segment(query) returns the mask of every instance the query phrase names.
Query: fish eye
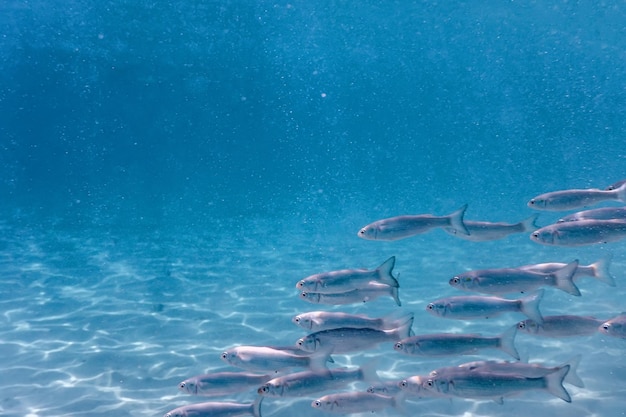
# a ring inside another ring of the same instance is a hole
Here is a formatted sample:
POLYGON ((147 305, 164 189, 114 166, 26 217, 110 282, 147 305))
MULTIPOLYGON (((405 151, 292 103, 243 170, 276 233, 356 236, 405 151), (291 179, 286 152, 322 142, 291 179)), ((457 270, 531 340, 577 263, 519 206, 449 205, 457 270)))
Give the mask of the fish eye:
POLYGON ((319 407, 317 408, 321 407, 321 402, 320 400, 316 400, 313 402, 313 406, 315 407, 319 407))
POLYGON ((395 343, 394 348, 396 350, 402 350, 403 346, 404 345, 400 342, 396 342, 398 343, 395 343))
POLYGON ((531 199, 529 202, 530 206, 531 205, 537 204, 536 203, 535 199, 531 199))
POLYGON ((304 344, 304 339, 300 339, 295 343, 299 346, 303 346, 304 344))
POLYGON ((610 324, 606 323, 602 325, 602 327, 604 330, 608 330, 610 328, 610 324))
POLYGON ((533 232, 532 235, 532 237, 537 238, 539 237, 539 233, 537 232, 533 232))
POLYGON ((300 323, 301 319, 299 316, 296 316, 294 319, 294 320, 296 323, 300 323))
POLYGON ((402 380, 399 384, 399 387, 405 388, 409 385, 408 384, 406 380, 402 380))
POLYGON ((460 282, 460 278, 455 276, 455 277, 452 278, 451 282, 454 284, 458 284, 460 282))
POLYGON ((520 321, 522 322, 519 322, 517 326, 519 330, 520 329, 524 329, 526 327, 526 323, 524 321, 520 321))
POLYGON ((180 390, 181 389, 184 389, 186 385, 186 384, 185 382, 181 382, 179 385, 180 390))
POLYGON ((225 360, 226 359, 228 358, 228 354, 227 352, 223 352, 221 355, 221 358, 225 360))
POLYGON ((433 380, 428 380, 426 383, 427 386, 432 388, 434 385, 434 384, 433 380))
POLYGON ((428 311, 429 310, 433 310, 435 309, 435 305, 433 303, 429 303, 427 306, 428 311))

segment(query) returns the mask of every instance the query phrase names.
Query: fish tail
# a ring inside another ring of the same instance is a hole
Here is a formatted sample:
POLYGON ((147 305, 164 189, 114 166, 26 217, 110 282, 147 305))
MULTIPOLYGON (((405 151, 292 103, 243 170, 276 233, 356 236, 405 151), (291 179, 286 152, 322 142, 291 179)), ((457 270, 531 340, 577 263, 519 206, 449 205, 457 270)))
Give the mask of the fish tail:
POLYGON ((331 355, 333 349, 331 346, 326 348, 318 351, 314 353, 309 356, 309 361, 308 365, 311 370, 327 370, 326 362, 334 363, 334 361, 330 355, 331 355))
POLYGON ((557 288, 558 288, 572 295, 580 296, 581 294, 578 288, 573 281, 573 277, 575 273, 578 266, 578 260, 575 260, 557 271, 554 272, 555 279, 557 288))
POLYGON ((521 312, 539 324, 543 324, 544 320, 539 309, 539 305, 543 297, 544 291, 545 290, 541 289, 534 294, 524 298, 520 300, 521 302, 521 306, 520 308, 521 312))
POLYGON ((522 230, 522 232, 531 232, 540 228, 540 227, 536 222, 539 216, 539 214, 534 214, 520 222, 520 223, 522 230))
POLYGON ((412 331, 412 326, 414 319, 413 315, 411 313, 411 315, 407 317, 406 321, 404 322, 398 327, 393 331, 394 334, 398 340, 404 339, 409 337, 412 331))
POLYGON ((520 360, 519 354, 514 344, 515 338, 517 331, 517 325, 514 325, 500 336, 498 340, 498 347, 503 351, 507 353, 516 359, 520 360))
POLYGON ((590 265, 593 271, 593 277, 613 287, 616 286, 614 278, 610 272, 609 267, 612 259, 612 255, 608 254, 605 258, 601 259, 594 263, 590 265))
POLYGON ((360 369, 360 380, 364 381, 370 384, 377 384, 381 382, 379 377, 377 373, 377 368, 380 361, 375 359, 370 361, 364 365, 360 369))
POLYGON ((380 281, 393 287, 399 287, 399 282, 398 284, 397 277, 392 276, 392 271, 395 265, 395 256, 392 256, 388 259, 381 265, 377 268, 378 274, 380 281))
POLYGON ((393 397, 393 408, 403 415, 407 416, 410 415, 407 410, 406 407, 406 397, 407 395, 405 391, 401 391, 393 397))
POLYGON ((466 235, 470 235, 470 233, 466 227, 463 221, 464 215, 468 205, 466 204, 460 208, 456 211, 448 215, 451 227, 456 230, 466 235))
POLYGON ((391 295, 392 297, 395 301, 398 306, 401 306, 401 302, 399 296, 399 287, 390 287, 391 289, 391 295))
POLYGON ((565 365, 569 365, 569 371, 565 377, 563 381, 578 387, 584 388, 584 383, 581 379, 577 373, 577 370, 581 360, 582 356, 579 354, 572 358, 567 362, 560 366, 561 367, 565 365))
POLYGON ((617 200, 621 201, 622 202, 626 202, 626 182, 619 187, 620 188, 615 189, 617 196, 617 200))
POLYGON ((262 417, 261 410, 261 404, 263 400, 264 397, 260 394, 255 400, 253 404, 252 405, 252 413, 254 417, 262 417))
POLYGON ((545 376, 546 388, 550 393, 557 397, 562 399, 567 402, 571 402, 571 397, 564 387, 563 382, 570 369, 570 365, 563 365, 553 372, 545 376))

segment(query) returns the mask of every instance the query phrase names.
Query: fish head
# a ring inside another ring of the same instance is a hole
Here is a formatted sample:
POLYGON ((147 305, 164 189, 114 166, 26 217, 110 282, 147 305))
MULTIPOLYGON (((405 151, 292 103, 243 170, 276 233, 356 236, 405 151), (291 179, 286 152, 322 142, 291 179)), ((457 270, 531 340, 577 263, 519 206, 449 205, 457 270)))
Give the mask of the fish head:
POLYGON ((422 385, 425 381, 423 377, 419 376, 413 376, 403 380, 398 383, 398 387, 402 390, 414 394, 418 394, 423 393, 422 385))
POLYGON ((448 308, 447 304, 440 302, 430 302, 426 307, 426 311, 434 315, 441 316, 445 316, 447 312, 448 308))
POLYGON ((198 390, 198 386, 194 380, 186 380, 178 384, 178 386, 179 390, 190 394, 197 394, 198 390))
POLYGON ((422 384, 422 388, 427 391, 433 393, 445 394, 449 392, 450 386, 450 381, 444 378, 436 377, 432 377, 425 379, 422 384))
POLYGON ((321 294, 317 293, 313 293, 304 291, 300 293, 300 297, 301 299, 311 303, 319 303, 321 298, 321 294))
POLYGON ((619 334, 624 333, 625 330, 621 327, 623 327, 620 323, 616 323, 611 321, 608 321, 599 326, 598 330, 602 333, 609 335, 615 335, 619 334))
POLYGON ((312 407, 324 410, 331 411, 334 407, 338 405, 337 401, 334 401, 326 397, 323 397, 313 401, 311 404, 312 407))
POLYGON ((409 354, 415 354, 417 350, 418 352, 419 350, 419 342, 415 341, 399 341, 394 344, 394 350, 404 353, 409 354))
POLYGON ((558 232, 549 227, 545 227, 535 231, 530 235, 530 239, 538 243, 548 245, 554 244, 555 238, 558 234, 558 232))
POLYGON ((178 409, 175 409, 165 414, 164 417, 184 417, 186 416, 186 412, 182 410, 178 409))
POLYGON ((532 199, 527 203, 527 207, 539 209, 545 208, 548 202, 548 200, 544 198, 540 197, 536 197, 532 199))
POLYGON ((258 388, 257 392, 259 395, 276 396, 280 396, 282 393, 282 389, 278 389, 278 388, 282 388, 282 386, 277 386, 273 384, 269 383, 267 383, 258 388))
POLYGON ((538 333, 540 327, 541 327, 538 323, 531 319, 527 319, 527 320, 520 321, 517 325, 517 329, 521 331, 523 331, 530 334, 534 334, 538 333))
POLYGON ((296 285, 296 288, 302 291, 313 291, 317 289, 317 281, 305 279, 302 279, 304 280, 300 280, 296 285))
POLYGON ((297 315, 292 318, 292 322, 297 325, 303 328, 311 330, 313 326, 313 321, 305 316, 297 315))
POLYGON ((296 346, 297 346, 301 349, 308 352, 315 352, 319 346, 320 344, 318 339, 313 335, 308 335, 308 336, 301 338, 296 342, 296 346))
POLYGON ((360 229, 357 235, 359 237, 366 240, 376 240, 377 238, 378 231, 378 227, 370 225, 369 225, 360 229))
POLYGON ((477 286, 479 282, 478 277, 474 277, 466 275, 456 275, 448 281, 451 286, 461 290, 473 290, 477 286))
POLYGON ((232 350, 229 350, 224 352, 220 355, 221 359, 227 363, 234 365, 239 362, 239 359, 236 352, 232 350))

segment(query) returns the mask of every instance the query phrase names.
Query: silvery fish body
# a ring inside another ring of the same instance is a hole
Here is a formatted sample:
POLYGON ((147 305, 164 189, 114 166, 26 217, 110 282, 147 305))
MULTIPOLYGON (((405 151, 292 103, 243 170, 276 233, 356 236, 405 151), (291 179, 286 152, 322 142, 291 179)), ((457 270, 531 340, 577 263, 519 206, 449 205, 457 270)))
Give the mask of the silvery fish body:
POLYGON ((165 417, 232 417, 250 415, 257 417, 261 417, 261 407, 262 397, 259 397, 255 402, 246 404, 242 403, 224 402, 208 402, 186 405, 170 411, 163 416, 165 417))
POLYGON ((367 287, 353 290, 347 292, 326 294, 303 291, 299 294, 301 299, 310 303, 319 304, 342 305, 358 303, 365 303, 384 296, 391 296, 399 307, 401 304, 399 297, 399 287, 395 287, 380 283, 370 282, 367 287))
POLYGON ((581 296, 580 292, 574 283, 572 279, 578 265, 578 261, 573 261, 557 271, 546 273, 520 268, 512 268, 490 269, 469 271, 458 275, 449 280, 449 284, 454 287, 462 290, 479 292, 489 294, 502 295, 517 292, 527 292, 543 286, 550 286, 555 287, 575 296, 581 296))
POLYGON ((611 219, 620 220, 626 220, 626 207, 607 207, 601 208, 588 210, 577 212, 559 219, 557 223, 574 221, 587 220, 613 220, 611 219))
MULTIPOLYGON (((615 281, 609 269, 611 261, 611 256, 606 256, 606 257, 588 265, 582 265, 578 264, 573 276, 573 281, 576 281, 586 277, 594 278, 611 286, 615 286, 615 281)), ((568 265, 564 263, 551 262, 553 263, 545 263, 520 266, 519 269, 529 270, 549 274, 559 270, 568 265)))
POLYGON ((321 369, 325 368, 325 363, 330 359, 328 354, 319 354, 307 356, 298 355, 284 350, 280 350, 268 347, 258 346, 239 346, 229 349, 221 354, 222 360, 234 366, 253 371, 277 371, 297 367, 302 367, 314 369, 321 369))
POLYGON ((357 315, 340 312, 315 311, 298 314, 291 319, 295 324, 307 330, 316 331, 345 327, 356 328, 368 328, 380 330, 386 330, 396 328, 402 323, 406 322, 411 317, 413 317, 413 313, 400 318, 373 318, 363 315, 357 315))
POLYGON ((397 407, 401 401, 403 397, 392 397, 379 394, 364 392, 343 392, 345 393, 332 394, 324 396, 312 402, 311 407, 329 412, 344 414, 371 412, 379 411, 391 407, 397 407))
POLYGON ((535 214, 518 223, 512 224, 500 222, 488 222, 464 220, 463 222, 469 234, 463 233, 454 228, 450 227, 443 228, 447 233, 465 240, 474 241, 490 241, 504 238, 512 234, 528 232, 535 230, 539 227, 534 223, 539 215, 535 214))
POLYGON ((455 319, 488 318, 493 317, 508 312, 519 312, 538 322, 542 323, 542 317, 539 308, 539 304, 543 296, 543 290, 541 289, 534 294, 524 298, 511 300, 498 297, 488 296, 459 296, 440 299, 432 302, 427 305, 426 310, 432 314, 441 317, 455 319))
POLYGON ((602 333, 611 336, 619 338, 626 339, 626 311, 617 316, 603 323, 598 329, 602 333))
POLYGON ((599 327, 604 321, 594 317, 570 315, 556 315, 554 316, 543 316, 543 323, 540 324, 531 319, 529 319, 519 322, 517 326, 519 330, 529 334, 547 337, 553 337, 557 338, 564 337, 584 336, 596 334, 599 327))
POLYGON ((397 279, 392 275, 392 271, 395 264, 395 258, 393 255, 375 270, 357 269, 348 269, 321 273, 309 276, 299 281, 296 285, 297 288, 303 291, 321 293, 336 293, 345 292, 361 288, 367 288, 370 282, 378 282, 395 287, 399 286, 397 279))
POLYGON ((571 210, 593 205, 606 201, 617 201, 626 202, 626 182, 618 188, 611 190, 589 189, 574 189, 544 193, 530 200, 527 205, 532 208, 539 210, 556 211, 571 210))
POLYGON ((464 206, 447 216, 434 216, 429 214, 417 215, 405 215, 384 219, 371 223, 360 229, 357 235, 361 238, 368 240, 381 240, 390 241, 402 239, 427 232, 436 228, 444 228, 448 227, 456 230, 460 233, 469 234, 463 222, 463 218, 467 205, 464 206))
POLYGON ((179 390, 193 395, 210 396, 214 396, 227 395, 236 392, 244 391, 251 387, 259 385, 272 378, 269 374, 257 374, 242 372, 221 372, 199 375, 187 379, 179 384, 179 390))
POLYGON ((546 226, 533 232, 530 237, 533 241, 541 244, 553 246, 578 246, 617 241, 626 237, 626 220, 580 220, 578 221, 558 223, 546 226))

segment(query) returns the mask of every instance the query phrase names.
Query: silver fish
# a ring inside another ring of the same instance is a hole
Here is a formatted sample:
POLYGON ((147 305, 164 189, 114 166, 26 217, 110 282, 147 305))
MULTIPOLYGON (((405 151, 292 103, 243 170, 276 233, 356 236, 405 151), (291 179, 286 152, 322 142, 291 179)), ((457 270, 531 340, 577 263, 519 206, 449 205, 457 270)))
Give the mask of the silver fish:
POLYGON ((399 318, 384 317, 380 318, 373 318, 363 315, 357 315, 340 312, 318 311, 303 313, 297 315, 292 318, 293 323, 309 331, 318 331, 343 327, 358 328, 369 328, 379 330, 387 330, 399 327, 403 323, 413 316, 413 313, 399 318))
POLYGON ((400 287, 397 279, 392 275, 392 271, 395 264, 395 256, 392 256, 375 270, 357 269, 348 269, 321 273, 309 276, 301 280, 296 284, 296 288, 307 292, 326 293, 336 293, 345 292, 361 288, 366 288, 372 281, 381 283, 395 287, 400 287))
POLYGON ((540 323, 544 322, 539 309, 539 304, 543 296, 544 291, 541 289, 534 294, 524 298, 512 300, 490 296, 459 296, 440 299, 432 302, 427 305, 426 310, 432 314, 441 317, 455 319, 488 318, 493 317, 506 312, 519 312, 540 323))
POLYGON ((317 354, 306 356, 299 355, 282 350, 261 346, 237 346, 226 351, 221 354, 222 360, 236 367, 254 371, 278 371, 295 367, 301 367, 315 369, 324 369, 326 363, 330 358, 328 352, 321 352, 317 354))
POLYGON ((311 407, 329 412, 344 414, 371 412, 379 411, 391 407, 402 409, 404 398, 401 394, 395 397, 378 394, 365 392, 343 392, 345 393, 332 394, 324 396, 312 402, 311 407))
POLYGON ((409 337, 413 320, 413 316, 397 329, 387 330, 380 330, 364 328, 341 328, 324 330, 310 334, 300 339, 296 343, 297 346, 306 351, 313 352, 320 350, 328 351, 334 353, 345 353, 363 350, 377 345, 384 342, 392 342, 409 337))
POLYGON ((619 338, 626 339, 626 312, 624 312, 619 315, 607 321, 601 325, 598 329, 601 333, 611 336, 619 338))
POLYGON ((210 396, 218 396, 232 394, 230 393, 245 391, 251 387, 256 386, 272 378, 269 374, 255 374, 243 372, 219 372, 208 374, 198 375, 183 381, 178 385, 179 390, 193 395, 210 396))
MULTIPOLYGON (((615 281, 609 269, 612 257, 609 255, 589 265, 578 265, 573 276, 573 281, 577 281, 583 278, 588 277, 594 278, 611 286, 616 286, 615 281)), ((561 269, 568 264, 552 262, 553 263, 545 263, 520 266, 519 269, 529 270, 549 274, 561 269)))
POLYGON ((619 187, 613 190, 587 189, 574 189, 544 193, 530 200, 527 205, 532 208, 539 210, 558 211, 576 209, 597 204, 606 201, 617 201, 626 202, 626 182, 619 187))
POLYGON ((366 288, 355 289, 351 291, 340 293, 324 294, 304 291, 299 294, 301 299, 310 303, 320 304, 341 305, 359 303, 365 303, 384 296, 391 296, 399 307, 401 304, 399 297, 399 288, 375 282, 370 282, 366 288))
POLYGON ((501 335, 497 337, 485 337, 479 334, 454 334, 448 333, 412 336, 398 341, 394 346, 394 350, 410 355, 437 356, 446 356, 455 355, 474 354, 481 350, 491 348, 500 349, 515 358, 519 360, 520 358, 514 343, 517 327, 513 326, 501 335))
POLYGON ((455 276, 449 280, 449 284, 456 288, 467 291, 472 291, 489 294, 500 295, 518 292, 527 292, 543 286, 550 286, 555 287, 572 295, 578 296, 582 295, 572 279, 578 265, 578 261, 576 260, 558 270, 549 273, 537 272, 532 270, 517 268, 510 268, 490 269, 469 271, 455 276))
POLYGON ((529 334, 547 337, 552 337, 556 338, 565 337, 583 336, 595 334, 598 328, 604 321, 589 316, 563 315, 556 315, 554 316, 543 316, 543 323, 540 324, 531 319, 520 321, 517 326, 519 330, 529 334))
POLYGON ((466 240, 473 241, 490 241, 504 238, 511 234, 529 232, 537 229, 539 226, 535 223, 538 216, 539 215, 535 214, 518 223, 513 224, 498 222, 488 222, 464 220, 463 223, 470 234, 460 233, 457 229, 450 227, 443 228, 447 233, 466 240))
POLYGON ((525 391, 534 390, 545 390, 567 402, 571 402, 571 397, 563 386, 563 381, 570 369, 570 365, 564 365, 556 370, 541 377, 526 377, 522 375, 493 372, 488 370, 474 370, 466 368, 460 368, 452 373, 444 372, 431 377, 423 384, 424 389, 437 392, 442 395, 474 399, 491 399, 502 404, 503 397, 515 395, 525 391))
POLYGON ((208 402, 192 404, 180 407, 170 411, 163 416, 165 417, 234 417, 238 416, 251 415, 255 417, 261 417, 261 407, 262 397, 258 397, 256 401, 251 403, 215 402, 208 402))
POLYGON ((436 228, 443 228, 447 227, 455 229, 464 234, 469 235, 469 232, 463 222, 463 217, 468 205, 465 205, 456 211, 446 216, 434 216, 429 214, 417 215, 408 215, 400 216, 379 220, 367 225, 359 230, 357 235, 361 238, 368 240, 383 240, 390 241, 402 239, 427 232, 436 228))
POLYGON ((386 381, 378 383, 374 385, 369 386, 366 391, 369 393, 373 393, 385 395, 390 396, 394 396, 400 392, 400 388, 398 385, 398 381, 393 380, 391 381, 386 381))
POLYGON ((557 223, 584 220, 613 220, 611 219, 620 220, 626 220, 626 207, 607 207, 601 208, 588 210, 577 212, 567 216, 565 216, 557 221, 557 223))
POLYGON ((546 226, 533 232, 530 236, 531 240, 541 244, 555 246, 578 246, 617 241, 626 237, 626 220, 581 220, 579 221, 558 223, 546 226))

